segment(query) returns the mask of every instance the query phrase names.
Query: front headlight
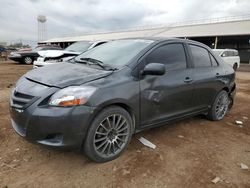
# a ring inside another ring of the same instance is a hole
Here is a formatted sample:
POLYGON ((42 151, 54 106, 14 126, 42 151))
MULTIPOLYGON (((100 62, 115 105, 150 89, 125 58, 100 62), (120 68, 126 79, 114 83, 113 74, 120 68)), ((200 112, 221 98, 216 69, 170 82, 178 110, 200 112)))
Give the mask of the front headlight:
POLYGON ((91 95, 96 91, 96 89, 95 87, 87 86, 71 86, 60 90, 54 94, 52 96, 49 101, 49 105, 56 106, 64 106, 62 107, 71 106, 82 105, 86 103, 91 95))

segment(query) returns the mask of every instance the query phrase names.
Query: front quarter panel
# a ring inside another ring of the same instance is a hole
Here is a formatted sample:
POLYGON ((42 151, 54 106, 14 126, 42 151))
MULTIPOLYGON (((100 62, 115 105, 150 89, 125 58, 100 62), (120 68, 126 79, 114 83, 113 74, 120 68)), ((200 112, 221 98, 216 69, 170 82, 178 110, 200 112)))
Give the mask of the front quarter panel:
POLYGON ((87 84, 98 88, 96 92, 91 97, 86 105, 97 107, 97 111, 99 111, 104 108, 111 105, 123 105, 129 108, 132 112, 135 117, 137 123, 139 119, 139 82, 135 77, 131 76, 131 69, 128 67, 126 67, 121 70, 115 72, 109 76, 89 83, 87 84))

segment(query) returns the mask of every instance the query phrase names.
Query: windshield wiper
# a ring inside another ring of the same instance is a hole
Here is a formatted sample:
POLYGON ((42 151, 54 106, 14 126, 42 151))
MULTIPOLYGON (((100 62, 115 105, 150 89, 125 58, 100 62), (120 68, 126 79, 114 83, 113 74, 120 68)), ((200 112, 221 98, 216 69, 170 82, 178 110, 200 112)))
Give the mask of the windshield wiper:
POLYGON ((105 64, 101 61, 93 58, 80 58, 81 61, 89 65, 97 65, 103 69, 106 70, 117 70, 117 68, 112 67, 109 65, 105 64))
POLYGON ((94 64, 99 66, 103 68, 104 68, 103 62, 92 58, 80 58, 80 60, 85 62, 89 65, 90 65, 94 64))

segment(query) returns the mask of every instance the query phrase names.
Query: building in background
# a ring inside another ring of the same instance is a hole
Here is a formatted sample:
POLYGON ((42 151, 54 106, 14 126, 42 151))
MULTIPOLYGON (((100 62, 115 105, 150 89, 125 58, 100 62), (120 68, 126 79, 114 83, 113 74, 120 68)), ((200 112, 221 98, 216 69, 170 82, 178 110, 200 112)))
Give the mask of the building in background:
POLYGON ((250 59, 250 15, 245 16, 231 17, 223 18, 219 18, 207 20, 198 20, 186 22, 175 23, 165 26, 150 28, 146 28, 134 30, 121 31, 101 33, 91 34, 79 36, 55 38, 47 40, 42 41, 40 40, 39 44, 43 44, 47 43, 59 45, 64 48, 73 43, 77 41, 90 40, 108 40, 125 38, 142 37, 174 37, 185 38, 195 40, 203 43, 213 48, 232 48, 238 50, 241 58, 241 63, 249 63, 250 59))

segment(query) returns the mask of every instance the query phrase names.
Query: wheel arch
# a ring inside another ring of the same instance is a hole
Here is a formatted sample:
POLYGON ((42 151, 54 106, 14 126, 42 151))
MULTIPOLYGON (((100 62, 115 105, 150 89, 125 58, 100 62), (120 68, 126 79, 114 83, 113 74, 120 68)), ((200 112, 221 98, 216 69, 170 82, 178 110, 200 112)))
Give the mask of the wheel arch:
POLYGON ((133 109, 129 104, 122 100, 113 100, 111 101, 107 101, 104 103, 100 105, 94 110, 92 115, 88 122, 88 126, 85 133, 84 138, 83 136, 82 147, 83 147, 86 137, 89 131, 89 129, 96 116, 102 111, 107 108, 112 106, 116 106, 120 107, 124 109, 130 114, 132 121, 133 130, 132 134, 134 134, 136 129, 136 125, 138 121, 138 119, 133 109))
POLYGON ((228 87, 226 86, 222 87, 221 89, 217 90, 216 94, 214 95, 211 101, 211 105, 208 107, 210 108, 214 102, 217 96, 220 92, 224 90, 225 91, 229 94, 230 91, 228 87))
POLYGON ((91 124, 95 116, 103 110, 109 107, 113 106, 117 106, 122 108, 126 110, 130 115, 132 119, 133 127, 133 132, 135 131, 136 127, 137 118, 135 112, 132 107, 133 106, 131 106, 127 103, 124 101, 117 100, 116 102, 116 100, 114 101, 106 102, 98 107, 94 113, 91 119, 90 124, 91 124))
POLYGON ((136 118, 135 113, 132 108, 132 107, 127 104, 127 103, 120 101, 112 101, 108 102, 107 102, 99 106, 93 113, 93 114, 88 122, 88 126, 84 135, 81 146, 81 149, 83 149, 85 141, 86 141, 86 135, 88 134, 89 130, 89 129, 91 125, 94 120, 95 117, 103 110, 107 108, 112 106, 116 106, 120 107, 124 109, 130 114, 132 121, 133 130, 132 134, 134 134, 136 129, 136 118))
MULTIPOLYGON (((221 91, 224 90, 228 93, 230 92, 229 88, 227 87, 223 87, 221 90, 221 91)), ((219 90, 218 94, 220 92, 219 90)))

